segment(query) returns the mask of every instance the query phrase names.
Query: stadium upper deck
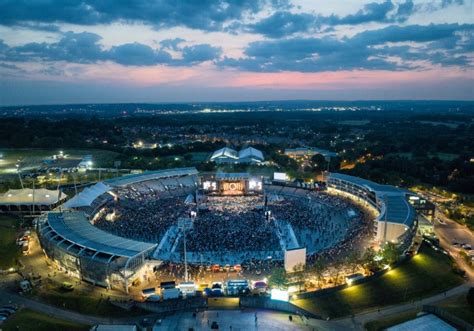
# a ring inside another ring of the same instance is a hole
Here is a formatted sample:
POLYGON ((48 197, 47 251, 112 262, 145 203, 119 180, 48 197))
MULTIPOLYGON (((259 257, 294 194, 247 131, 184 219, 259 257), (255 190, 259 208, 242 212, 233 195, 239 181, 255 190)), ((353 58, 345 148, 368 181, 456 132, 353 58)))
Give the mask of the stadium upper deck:
POLYGON ((365 179, 338 173, 331 173, 328 180, 328 187, 337 191, 346 193, 365 202, 377 210, 380 213, 376 219, 377 239, 381 242, 403 242, 408 240, 413 234, 416 229, 417 224, 416 213, 414 209, 407 200, 407 196, 411 194, 409 191, 388 185, 382 185, 365 179))

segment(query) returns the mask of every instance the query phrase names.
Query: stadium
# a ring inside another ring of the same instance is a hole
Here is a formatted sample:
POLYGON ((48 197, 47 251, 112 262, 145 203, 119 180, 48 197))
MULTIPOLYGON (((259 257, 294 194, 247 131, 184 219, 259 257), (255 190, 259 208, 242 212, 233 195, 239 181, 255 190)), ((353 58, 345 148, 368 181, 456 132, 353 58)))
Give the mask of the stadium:
POLYGON ((197 266, 238 266, 243 269, 265 273, 269 266, 280 265, 290 272, 297 264, 311 264, 318 255, 329 258, 344 255, 368 241, 400 243, 406 250, 410 244, 417 227, 415 210, 407 201, 409 193, 391 186, 381 185, 354 177, 338 174, 330 174, 327 180, 327 189, 307 188, 291 183, 283 183, 245 173, 200 173, 194 168, 182 168, 147 172, 120 177, 98 183, 87 188, 51 212, 44 214, 38 219, 37 230, 42 248, 47 258, 59 268, 78 278, 96 285, 127 291, 137 282, 164 265, 185 263, 197 266))

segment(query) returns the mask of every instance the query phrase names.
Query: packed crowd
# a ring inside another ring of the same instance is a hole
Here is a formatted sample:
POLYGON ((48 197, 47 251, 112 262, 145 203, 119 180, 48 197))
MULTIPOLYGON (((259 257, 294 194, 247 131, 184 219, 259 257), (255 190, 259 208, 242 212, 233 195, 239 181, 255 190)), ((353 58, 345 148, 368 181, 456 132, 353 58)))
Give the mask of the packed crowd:
POLYGON ((279 199, 274 197, 270 199, 268 207, 272 212, 272 216, 278 220, 283 220, 291 224, 298 238, 300 245, 307 247, 308 254, 322 254, 329 258, 349 251, 356 248, 364 238, 370 236, 371 229, 369 217, 361 211, 348 200, 343 198, 322 193, 306 191, 304 195, 298 196, 287 196, 279 199))
MULTIPOLYGON (((354 249, 366 237, 370 236, 372 230, 369 216, 353 205, 349 200, 319 192, 300 190, 299 194, 279 196, 275 194, 269 194, 265 197, 259 196, 209 196, 205 203, 197 207, 198 213, 186 235, 188 252, 200 254, 202 263, 208 264, 215 260, 214 252, 218 252, 223 261, 229 257, 229 263, 244 263, 247 270, 271 271, 271 266, 280 258, 282 248, 275 220, 284 220, 293 228, 300 245, 307 247, 310 262, 321 255, 329 259, 354 249), (271 217, 266 217, 265 210, 271 211, 271 217)), ((197 209, 185 203, 185 197, 178 197, 151 190, 147 191, 138 191, 128 187, 120 189, 118 200, 108 202, 95 220, 95 225, 104 230, 123 237, 157 243, 171 226, 177 224, 179 217, 188 217, 191 210, 197 209)), ((183 246, 177 245, 179 252, 183 246)))
POLYGON ((108 203, 95 221, 95 225, 101 229, 126 238, 157 243, 171 225, 175 224, 179 217, 186 216, 189 212, 188 206, 185 203, 183 197, 162 197, 153 192, 137 192, 130 188, 128 190, 122 189, 119 200, 108 203))
POLYGON ((200 210, 194 222, 193 228, 187 237, 189 251, 199 252, 220 251, 218 252, 235 251, 268 251, 279 250, 279 243, 272 223, 266 220, 263 207, 263 201, 261 196, 239 196, 235 197, 209 197, 204 210, 200 210))

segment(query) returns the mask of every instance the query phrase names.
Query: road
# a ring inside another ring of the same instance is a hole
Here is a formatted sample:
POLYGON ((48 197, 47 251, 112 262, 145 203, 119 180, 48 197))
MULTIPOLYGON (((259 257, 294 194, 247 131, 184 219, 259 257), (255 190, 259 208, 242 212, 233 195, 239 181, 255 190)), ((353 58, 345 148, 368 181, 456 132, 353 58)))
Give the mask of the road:
POLYGON ((440 243, 443 248, 448 251, 462 269, 466 271, 466 274, 472 282, 474 280, 474 269, 471 267, 459 256, 460 248, 452 245, 453 242, 464 243, 469 244, 474 247, 474 234, 466 227, 461 225, 456 222, 449 219, 442 213, 436 210, 436 218, 439 218, 444 224, 434 220, 435 223, 434 228, 436 236, 440 239, 440 243))

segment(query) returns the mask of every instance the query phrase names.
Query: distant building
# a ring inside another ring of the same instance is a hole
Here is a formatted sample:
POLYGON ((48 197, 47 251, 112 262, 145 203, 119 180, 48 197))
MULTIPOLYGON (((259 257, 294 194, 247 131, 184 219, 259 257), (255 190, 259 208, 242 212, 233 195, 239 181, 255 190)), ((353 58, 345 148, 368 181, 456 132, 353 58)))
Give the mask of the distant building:
POLYGON ((136 142, 138 143, 133 143, 132 146, 136 149, 156 149, 158 146, 158 144, 154 143, 148 143, 141 141, 136 142))
POLYGON ((327 158, 337 157, 339 155, 335 152, 333 152, 326 150, 314 147, 299 147, 295 148, 289 148, 285 149, 284 154, 290 157, 295 158, 311 157, 315 155, 319 154, 327 158))
POLYGON ((238 152, 233 149, 228 147, 224 147, 214 152, 209 160, 218 163, 233 163, 237 164, 241 163, 254 164, 258 164, 264 162, 263 154, 260 150, 250 147, 243 149, 238 152))

